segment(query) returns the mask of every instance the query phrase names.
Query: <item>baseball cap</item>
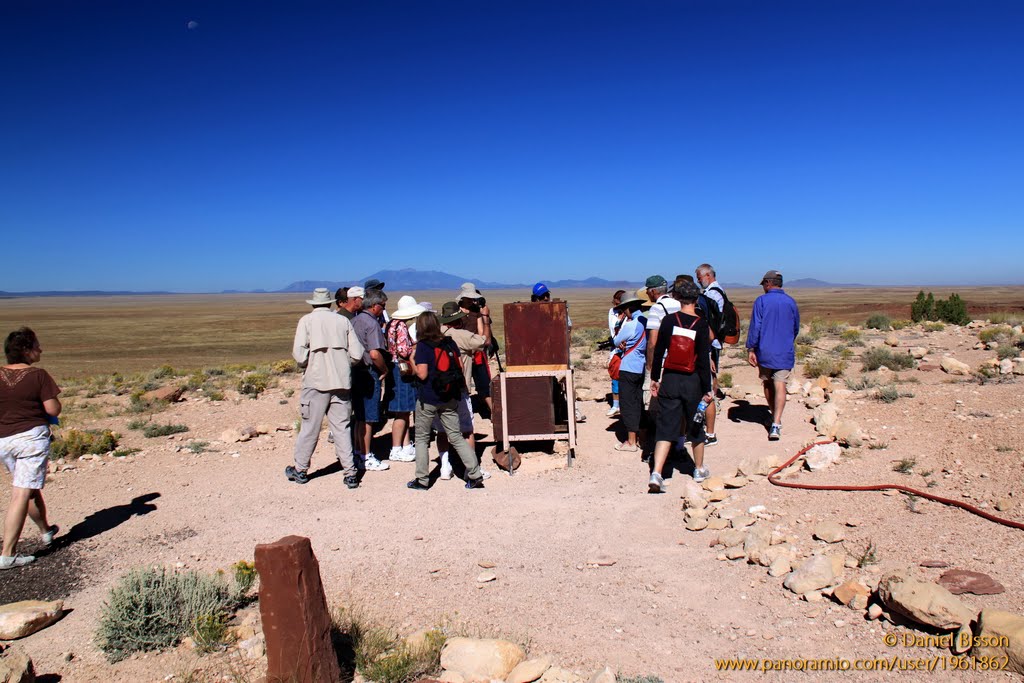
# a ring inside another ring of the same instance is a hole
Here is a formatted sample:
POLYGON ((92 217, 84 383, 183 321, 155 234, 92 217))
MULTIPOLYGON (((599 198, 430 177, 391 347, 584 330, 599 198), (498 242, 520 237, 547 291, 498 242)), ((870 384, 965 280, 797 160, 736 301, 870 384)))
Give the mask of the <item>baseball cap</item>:
POLYGON ((353 286, 348 289, 348 298, 365 298, 365 288, 357 286, 353 286))
POLYGON ((659 275, 652 275, 647 278, 645 282, 645 288, 652 288, 661 287, 667 285, 667 281, 663 276, 659 275))
POLYGON ((537 296, 541 296, 549 292, 548 288, 543 282, 539 282, 534 285, 532 291, 533 295, 537 296))
POLYGON ((783 277, 780 271, 774 270, 768 270, 764 275, 761 280, 762 283, 767 280, 777 280, 782 281, 783 277))

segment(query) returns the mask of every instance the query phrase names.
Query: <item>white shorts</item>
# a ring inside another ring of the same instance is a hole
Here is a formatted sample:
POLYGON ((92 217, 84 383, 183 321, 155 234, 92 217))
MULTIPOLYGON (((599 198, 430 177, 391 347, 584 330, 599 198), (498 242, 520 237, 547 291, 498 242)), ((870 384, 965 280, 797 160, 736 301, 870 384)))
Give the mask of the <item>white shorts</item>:
MULTIPOLYGON (((459 419, 459 430, 464 434, 473 433, 474 429, 471 400, 468 394, 463 394, 462 398, 457 402, 457 411, 459 419)), ((439 416, 435 416, 433 423, 433 429, 438 433, 444 433, 444 429, 441 424, 439 416)))
POLYGON ((0 458, 13 476, 13 486, 19 488, 41 490, 44 486, 50 449, 50 430, 46 424, 8 437, 0 438, 0 458))

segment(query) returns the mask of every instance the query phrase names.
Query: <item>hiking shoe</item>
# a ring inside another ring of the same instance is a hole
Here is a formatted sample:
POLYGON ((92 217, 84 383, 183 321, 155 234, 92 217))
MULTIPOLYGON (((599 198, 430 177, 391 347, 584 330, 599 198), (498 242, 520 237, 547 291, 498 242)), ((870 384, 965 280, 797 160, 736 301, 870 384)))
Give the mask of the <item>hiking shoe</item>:
POLYGON ((613 406, 607 411, 606 415, 609 417, 617 417, 621 415, 619 406, 613 406))
POLYGON ((652 472, 649 482, 649 493, 663 493, 665 490, 665 484, 662 476, 656 472, 652 472))
POLYGON ((619 442, 615 447, 614 445, 614 450, 622 452, 637 452, 640 450, 638 445, 631 445, 627 442, 619 442))
POLYGON ((413 480, 408 482, 406 487, 409 489, 421 491, 425 491, 429 489, 429 486, 421 484, 417 478, 413 480))
POLYGON ((484 489, 483 477, 476 479, 466 479, 465 488, 468 489, 484 489))
POLYGON ((717 444, 718 442, 717 436, 714 434, 706 434, 706 438, 704 442, 705 446, 712 446, 717 444))
POLYGON ((375 455, 370 454, 365 457, 364 468, 368 471, 383 471, 388 470, 390 466, 387 462, 383 462, 377 459, 375 455))
POLYGON ((768 441, 778 441, 781 436, 781 425, 777 424, 772 424, 768 436, 768 441))
POLYGON ((700 483, 704 481, 710 477, 710 470, 706 467, 699 467, 694 469, 693 478, 696 483, 700 483))
POLYGON ((445 480, 450 480, 453 476, 453 470, 449 459, 448 452, 444 452, 441 456, 440 475, 440 479, 445 480))
POLYGON ((355 489, 359 487, 359 479, 355 476, 349 476, 344 479, 345 486, 350 489, 355 489))
POLYGON ((49 546, 52 544, 55 537, 59 532, 59 525, 51 525, 46 532, 41 535, 41 541, 44 546, 49 546))
POLYGON ((392 447, 389 456, 389 460, 393 462, 411 462, 415 460, 415 452, 411 453, 403 447, 392 447))
POLYGON ((481 478, 485 480, 491 478, 492 475, 481 467, 480 469, 481 477, 481 478))
POLYGON ((402 447, 402 449, 404 454, 407 459, 402 461, 408 461, 410 462, 415 461, 416 453, 414 444, 411 443, 402 447))
POLYGON ((293 466, 287 466, 285 469, 286 478, 290 481, 300 484, 306 484, 309 482, 309 478, 306 472, 298 470, 293 466))
POLYGON ((35 561, 36 557, 29 555, 24 555, 18 554, 14 556, 0 556, 0 570, 5 570, 15 568, 19 568, 35 561))
POLYGON ((586 415, 578 408, 575 411, 575 421, 578 423, 585 423, 587 419, 586 415))

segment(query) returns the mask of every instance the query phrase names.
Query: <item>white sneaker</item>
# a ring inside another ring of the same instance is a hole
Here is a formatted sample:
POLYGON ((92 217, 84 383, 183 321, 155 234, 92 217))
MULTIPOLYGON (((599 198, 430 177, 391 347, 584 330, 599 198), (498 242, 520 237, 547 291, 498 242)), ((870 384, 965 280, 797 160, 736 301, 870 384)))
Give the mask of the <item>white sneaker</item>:
POLYGON ((482 468, 480 468, 481 478, 486 480, 487 479, 491 478, 491 474, 482 468))
POLYGON ((693 474, 693 478, 696 483, 700 483, 704 481, 710 477, 710 473, 709 468, 705 467, 695 468, 693 474))
POLYGON ((382 462, 376 458, 374 454, 370 454, 365 457, 365 462, 364 466, 367 471, 384 471, 389 469, 389 464, 386 462, 382 462))
POLYGON ((453 470, 450 463, 448 452, 441 453, 440 479, 445 480, 450 480, 453 476, 453 470))
POLYGON ((410 454, 404 447, 392 447, 389 456, 389 460, 393 462, 411 462, 415 460, 415 454, 414 452, 410 454))
POLYGON ((0 570, 4 570, 22 567, 35 561, 35 557, 30 555, 22 555, 18 554, 13 556, 0 556, 0 570))
POLYGON ((415 461, 416 455, 415 445, 412 443, 402 447, 402 448, 407 461, 411 462, 415 461))
POLYGON ((609 417, 615 417, 620 416, 620 407, 614 406, 607 411, 606 415, 609 417))
POLYGON ((649 493, 663 493, 666 489, 662 475, 661 475, 656 472, 652 472, 649 482, 649 493))

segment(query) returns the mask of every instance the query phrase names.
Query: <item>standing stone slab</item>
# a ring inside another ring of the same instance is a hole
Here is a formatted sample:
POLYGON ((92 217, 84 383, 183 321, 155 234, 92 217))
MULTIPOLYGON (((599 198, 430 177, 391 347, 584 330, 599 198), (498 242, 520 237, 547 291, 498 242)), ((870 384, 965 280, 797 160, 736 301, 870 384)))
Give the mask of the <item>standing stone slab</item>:
POLYGON ((287 536, 274 543, 256 545, 255 562, 260 579, 259 603, 267 655, 267 683, 336 683, 341 674, 331 639, 331 621, 320 576, 319 566, 307 537, 287 536))

